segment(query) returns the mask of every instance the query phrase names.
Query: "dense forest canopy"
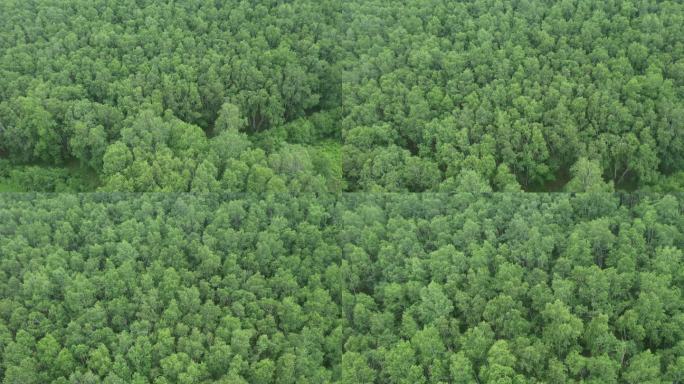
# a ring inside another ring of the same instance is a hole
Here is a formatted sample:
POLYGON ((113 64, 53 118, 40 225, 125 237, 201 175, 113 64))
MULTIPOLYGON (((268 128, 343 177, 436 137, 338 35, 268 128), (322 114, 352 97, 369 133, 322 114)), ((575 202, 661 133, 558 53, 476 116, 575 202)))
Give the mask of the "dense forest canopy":
MULTIPOLYGON (((296 122, 289 130, 309 141, 331 137, 340 97, 339 76, 333 66, 337 61, 329 27, 338 13, 334 2, 261 3, 233 2, 223 4, 203 1, 87 1, 4 1, 0 6, 3 21, 0 33, 0 151, 10 164, 24 165, 14 170, 20 180, 37 169, 25 165, 57 165, 75 163, 94 172, 103 191, 202 191, 216 189, 237 191, 286 188, 340 189, 341 166, 326 147, 292 148, 283 140, 288 133, 285 123, 296 122), (246 136, 277 128, 282 132, 269 132, 266 142, 255 146, 256 138, 246 136), (291 178, 303 177, 302 186, 291 186, 291 178), (328 185, 317 186, 320 178, 328 180, 328 185)), ((41 189, 40 183, 27 189, 41 189)))
POLYGON ((511 173, 524 188, 556 180, 582 156, 599 162, 605 179, 620 187, 645 185, 658 179, 658 175, 682 171, 684 164, 684 7, 681 2, 641 1, 476 1, 454 2, 417 0, 403 2, 402 7, 388 2, 363 0, 348 5, 355 11, 350 19, 354 43, 349 46, 357 60, 345 61, 343 134, 345 138, 345 168, 351 185, 361 189, 373 188, 426 190, 443 181, 438 190, 451 191, 464 171, 475 171, 496 189, 504 190, 511 173), (376 165, 391 161, 420 169, 426 177, 402 179, 376 165))
POLYGON ((112 194, 0 195, 0 375, 6 383, 278 383, 393 383, 681 383, 684 378, 684 256, 684 201, 678 196, 616 195, 597 192, 572 196, 565 194, 358 194, 312 199, 272 195, 263 199, 200 194, 112 194))
POLYGON ((684 384, 684 2, 677 0, 392 0, 0 0, 0 193, 0 222, 0 383, 5 384, 528 384, 684 384))
POLYGON ((474 0, 457 2, 438 0, 269 1, 53 0, 31 1, 7 0, 0 3, 0 137, 0 179, 20 190, 203 191, 317 190, 322 191, 457 191, 465 177, 493 191, 563 189, 573 165, 583 159, 597 163, 602 177, 616 189, 676 190, 684 185, 684 5, 679 1, 474 0), (307 180, 293 182, 294 172, 307 180))

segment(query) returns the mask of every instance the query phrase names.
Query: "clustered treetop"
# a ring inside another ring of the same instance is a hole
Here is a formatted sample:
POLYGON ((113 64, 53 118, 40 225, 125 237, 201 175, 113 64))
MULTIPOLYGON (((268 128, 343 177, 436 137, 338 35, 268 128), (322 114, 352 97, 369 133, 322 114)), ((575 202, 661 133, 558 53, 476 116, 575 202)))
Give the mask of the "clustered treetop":
POLYGON ((684 202, 680 194, 684 183, 684 2, 652 0, 463 0, 347 0, 173 1, 153 0, 0 0, 0 191, 33 191, 25 194, 0 193, 0 383, 5 384, 209 384, 517 384, 530 383, 639 384, 684 383, 684 202), (35 192, 98 191, 90 194, 41 194, 35 192), (537 194, 522 191, 564 191, 573 193, 537 194))
MULTIPOLYGON (((85 178, 95 181, 79 189, 99 188, 106 191, 170 191, 215 190, 252 193, 264 189, 293 188, 290 177, 271 163, 270 157, 293 152, 293 161, 314 164, 313 169, 299 169, 309 179, 324 179, 324 191, 457 191, 468 181, 495 191, 563 189, 573 166, 583 159, 596 163, 599 176, 618 189, 678 190, 684 183, 684 6, 680 1, 584 1, 412 0, 396 4, 378 0, 325 1, 189 1, 131 0, 124 1, 80 0, 35 2, 11 0, 0 3, 0 155, 17 174, 10 178, 27 190, 43 190, 33 173, 53 172, 55 181, 64 179, 58 169, 37 170, 35 166, 61 167, 75 164, 93 173, 85 178), (321 141, 334 142, 341 150, 320 148, 321 141), (304 146, 291 152, 286 143, 304 146)), ((68 189, 77 183, 49 183, 68 189)))
POLYGON ((684 379, 684 254, 684 203, 681 198, 602 194, 466 194, 356 194, 312 198, 271 195, 262 199, 202 194, 0 194, 0 379, 5 384, 129 383, 144 384, 238 383, 275 384, 314 383, 366 384, 467 383, 678 383, 684 379))

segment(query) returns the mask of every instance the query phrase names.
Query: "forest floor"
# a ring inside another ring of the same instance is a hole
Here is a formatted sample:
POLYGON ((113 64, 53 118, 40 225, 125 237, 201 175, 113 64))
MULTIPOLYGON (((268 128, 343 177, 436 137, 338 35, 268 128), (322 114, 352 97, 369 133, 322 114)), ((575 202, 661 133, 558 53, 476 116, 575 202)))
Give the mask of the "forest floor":
POLYGON ((569 182, 572 177, 569 171, 569 169, 561 168, 554 175, 554 179, 541 184, 537 184, 531 185, 526 188, 524 188, 525 192, 563 192, 565 185, 569 182))

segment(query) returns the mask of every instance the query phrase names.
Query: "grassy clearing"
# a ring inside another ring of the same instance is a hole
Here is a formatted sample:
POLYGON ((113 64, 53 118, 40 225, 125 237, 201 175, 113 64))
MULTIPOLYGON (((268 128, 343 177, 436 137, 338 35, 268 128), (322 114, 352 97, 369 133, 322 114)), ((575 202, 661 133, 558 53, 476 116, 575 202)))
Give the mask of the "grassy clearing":
POLYGON ((343 177, 342 164, 342 144, 332 139, 328 139, 321 141, 310 147, 310 151, 316 154, 312 157, 317 160, 316 166, 319 172, 325 176, 328 184, 328 189, 332 191, 341 191, 345 189, 346 184, 343 177))
POLYGON ((8 179, 3 178, 1 179, 0 180, 0 193, 19 192, 26 192, 20 186, 8 179))
POLYGON ((94 171, 81 166, 78 162, 70 162, 63 166, 59 167, 36 164, 30 165, 10 165, 7 161, 1 164, 4 168, 0 176, 0 192, 86 192, 96 190, 100 183, 96 173, 94 171))

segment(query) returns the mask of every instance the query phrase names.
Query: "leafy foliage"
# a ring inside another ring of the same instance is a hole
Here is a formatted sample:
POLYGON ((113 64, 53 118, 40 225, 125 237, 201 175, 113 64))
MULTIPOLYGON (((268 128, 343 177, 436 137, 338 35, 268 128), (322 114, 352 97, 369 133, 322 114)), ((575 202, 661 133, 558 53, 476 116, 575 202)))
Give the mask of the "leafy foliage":
MULTIPOLYGON (((266 158, 282 149, 285 143, 316 147, 321 140, 339 141, 344 182, 326 180, 323 184, 335 191, 463 191, 463 177, 475 182, 477 190, 561 190, 571 170, 589 160, 594 173, 616 189, 671 189, 671 176, 684 171, 684 44, 684 6, 678 1, 524 1, 472 0, 455 3, 441 0, 412 0, 397 4, 380 1, 198 1, 170 2, 154 0, 116 2, 74 0, 66 1, 4 1, 0 6, 4 21, 0 27, 0 156, 19 164, 46 164, 57 166, 74 161, 98 174, 103 191, 169 191, 224 190, 239 192, 280 188, 288 179, 261 186, 273 177, 289 178, 251 154, 225 165, 223 152, 245 147, 245 139, 266 158)), ((306 178, 324 177, 332 171, 317 169, 306 178)))
POLYGON ((397 2, 358 0, 165 1, 161 0, 5 0, 0 3, 0 188, 0 198, 0 381, 4 383, 265 384, 684 383, 684 189, 684 3, 677 1, 408 0, 397 2), (92 194, 41 194, 41 192, 88 192, 92 194))
POLYGON ((415 195, 376 194, 310 198, 271 194, 262 199, 218 194, 1 194, 0 201, 0 375, 5 383, 131 382, 138 383, 470 383, 600 382, 605 383, 676 382, 682 378, 684 223, 681 198, 670 196, 607 195, 596 201, 591 192, 572 195, 495 194, 415 195))

